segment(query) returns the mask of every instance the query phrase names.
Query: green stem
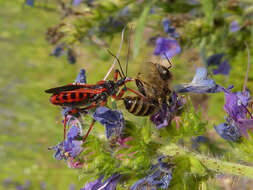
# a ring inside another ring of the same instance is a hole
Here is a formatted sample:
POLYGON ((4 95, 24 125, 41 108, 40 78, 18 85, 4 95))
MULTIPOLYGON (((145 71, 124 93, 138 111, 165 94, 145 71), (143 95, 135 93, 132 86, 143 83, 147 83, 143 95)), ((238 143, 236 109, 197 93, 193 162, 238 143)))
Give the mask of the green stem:
POLYGON ((159 149, 158 151, 164 155, 173 156, 171 157, 186 155, 192 156, 196 159, 200 161, 205 167, 212 171, 219 173, 229 174, 239 176, 251 178, 253 178, 253 167, 243 165, 235 163, 220 160, 215 158, 211 158, 207 156, 190 152, 190 151, 175 144, 171 143, 170 145, 167 145, 159 149))

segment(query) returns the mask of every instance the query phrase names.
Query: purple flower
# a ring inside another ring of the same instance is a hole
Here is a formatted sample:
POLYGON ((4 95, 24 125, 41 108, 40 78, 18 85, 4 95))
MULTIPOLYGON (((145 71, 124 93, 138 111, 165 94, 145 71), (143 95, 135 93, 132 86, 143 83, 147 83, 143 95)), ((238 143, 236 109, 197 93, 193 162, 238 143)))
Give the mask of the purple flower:
POLYGON ((154 55, 165 57, 163 56, 166 55, 168 59, 172 58, 172 57, 181 52, 181 49, 179 45, 176 40, 168 38, 159 37, 156 41, 156 46, 154 52, 153 51, 154 55))
POLYGON ((75 64, 76 62, 76 56, 74 50, 73 50, 69 48, 68 47, 67 55, 67 59, 70 64, 75 64))
POLYGON ((191 83, 182 84, 175 87, 176 91, 176 92, 185 93, 183 92, 200 93, 214 93, 222 91, 220 86, 216 84, 214 80, 210 78, 207 78, 207 69, 205 68, 197 68, 196 73, 191 83))
POLYGON ((131 188, 131 190, 143 190, 150 189, 154 190, 158 188, 163 189, 168 189, 170 182, 172 178, 172 166, 171 164, 163 163, 162 160, 165 157, 161 157, 163 158, 158 159, 158 164, 152 166, 150 174, 148 175, 144 178, 137 181, 131 188))
POLYGON ((54 158, 58 160, 62 160, 62 159, 66 160, 67 159, 65 155, 63 154, 65 153, 64 148, 64 144, 65 143, 61 142, 59 143, 55 146, 47 148, 50 150, 54 150, 54 158))
POLYGON ((214 75, 220 74, 224 75, 228 75, 230 71, 231 67, 228 61, 229 60, 226 60, 220 64, 217 69, 214 69, 212 70, 214 75))
POLYGON ((210 66, 216 65, 220 65, 221 61, 222 63, 222 58, 223 58, 225 54, 224 53, 220 53, 218 54, 213 54, 212 56, 208 57, 207 61, 207 65, 210 66))
POLYGON ((75 190, 75 186, 76 188, 75 184, 70 184, 69 189, 70 190, 75 190))
POLYGON ((94 113, 93 116, 94 119, 99 122, 106 127, 106 137, 109 138, 113 135, 115 135, 118 137, 120 136, 122 132, 125 125, 125 121, 123 115, 120 111, 115 110, 115 111, 108 109, 110 108, 104 107, 98 107, 94 113))
POLYGON ((34 3, 34 0, 26 0, 26 4, 32 7, 33 7, 34 3))
POLYGON ((60 160, 64 159, 66 161, 68 156, 73 157, 79 155, 82 150, 81 146, 82 142, 83 141, 77 140, 74 138, 79 137, 80 133, 80 129, 77 126, 73 125, 70 129, 67 134, 67 139, 62 142, 58 143, 56 146, 48 148, 50 149, 48 150, 53 150, 55 151, 54 155, 55 159, 60 160))
POLYGON ((176 28, 175 30, 175 27, 169 25, 171 24, 169 20, 167 19, 165 19, 161 22, 163 23, 164 31, 172 37, 174 38, 178 38, 179 37, 178 33, 175 32, 176 28))
POLYGON ((245 93, 237 92, 238 93, 233 93, 226 89, 222 88, 223 91, 225 96, 225 102, 224 109, 231 118, 236 122, 240 119, 245 119, 248 112, 247 107, 250 99, 250 95, 249 92, 245 91, 245 93))
POLYGON ((46 185, 47 187, 46 182, 42 181, 40 184, 40 189, 42 190, 46 190, 46 185))
POLYGON ((49 55, 53 56, 58 57, 62 55, 64 53, 64 49, 65 45, 66 44, 62 43, 58 45, 53 49, 53 52, 49 55))
POLYGON ((77 140, 74 139, 80 135, 80 129, 76 126, 73 125, 70 129, 67 135, 67 139, 64 142, 64 149, 65 153, 68 153, 70 157, 74 157, 78 155, 79 155, 82 150, 81 146, 82 142, 83 141, 77 140))
POLYGON ((247 132, 250 128, 251 132, 253 128, 253 118, 249 119, 239 119, 238 124, 239 129, 242 135, 243 134, 247 139, 248 137, 248 132, 247 132))
POLYGON ((167 126, 171 123, 172 120, 180 109, 182 109, 183 106, 185 102, 184 98, 180 97, 179 99, 177 95, 174 91, 171 96, 170 104, 168 105, 167 103, 163 103, 160 109, 157 113, 152 115, 150 118, 151 121, 155 124, 157 129, 159 129, 163 128, 167 126))
POLYGON ((241 134, 239 130, 237 125, 236 124, 233 120, 234 119, 228 118, 227 117, 227 122, 220 124, 216 126, 214 126, 215 129, 218 134, 224 139, 229 141, 238 142, 240 140, 241 134))
POLYGON ((78 83, 82 83, 86 84, 86 73, 85 69, 80 69, 79 73, 75 82, 78 83))
POLYGON ((230 25, 230 32, 234 33, 235 32, 239 31, 240 29, 240 27, 238 21, 233 21, 230 25))
POLYGON ((102 181, 104 177, 103 175, 97 180, 96 180, 92 182, 87 183, 84 188, 79 189, 82 190, 99 190, 97 189, 106 190, 116 190, 116 187, 118 182, 120 178, 120 174, 113 174, 112 176, 108 178, 105 182, 102 182, 102 181))
POLYGON ((72 3, 73 6, 79 6, 77 5, 81 4, 82 0, 73 0, 72 3))

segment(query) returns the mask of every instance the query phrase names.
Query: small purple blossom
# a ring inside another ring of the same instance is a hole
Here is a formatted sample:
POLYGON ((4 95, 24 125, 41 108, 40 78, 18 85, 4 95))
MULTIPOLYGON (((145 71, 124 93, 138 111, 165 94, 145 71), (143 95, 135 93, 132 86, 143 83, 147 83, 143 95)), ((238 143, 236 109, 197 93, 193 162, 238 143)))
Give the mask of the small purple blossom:
POLYGON ((72 3, 73 6, 77 6, 80 5, 83 0, 73 0, 72 3))
POLYGON ((155 55, 164 57, 165 54, 168 59, 169 59, 178 54, 181 52, 181 49, 177 41, 174 39, 159 37, 158 39, 157 37, 155 49, 153 53, 155 55))
POLYGON ((235 32, 239 31, 240 29, 240 27, 238 21, 234 20, 236 21, 233 21, 230 25, 230 32, 234 33, 235 32))
POLYGON ((68 153, 70 157, 74 157, 78 155, 79 155, 82 150, 81 146, 82 142, 83 141, 77 140, 74 139, 80 135, 80 130, 77 126, 73 125, 70 129, 67 135, 67 139, 64 142, 64 149, 65 153, 68 153))
POLYGON ((77 83, 81 83, 86 84, 86 73, 85 69, 80 69, 79 73, 75 82, 77 83))
POLYGON ((221 61, 222 63, 222 58, 223 58, 225 54, 224 53, 220 53, 218 54, 214 54, 209 57, 208 57, 207 61, 207 65, 210 66, 220 65, 221 61))
POLYGON ((113 135, 120 136, 123 130, 125 125, 125 121, 123 115, 120 111, 115 110, 115 111, 108 109, 110 108, 104 107, 98 107, 94 113, 93 116, 94 119, 99 122, 106 127, 106 137, 109 138, 113 135))
POLYGON ((176 92, 183 93, 187 92, 196 93, 214 93, 219 92, 221 91, 221 87, 215 83, 216 82, 212 79, 207 77, 207 69, 205 68, 197 68, 196 73, 191 83, 182 84, 177 86, 176 87, 176 92))
POLYGON ((179 37, 178 33, 174 32, 176 31, 176 28, 170 25, 171 24, 169 19, 165 19, 161 22, 163 23, 164 31, 172 37, 174 38, 178 38, 179 37))
POLYGON ((102 182, 102 181, 104 177, 103 175, 97 180, 96 180, 92 182, 87 183, 84 188, 79 189, 82 190, 99 190, 97 189, 106 190, 116 190, 116 187, 118 182, 120 178, 120 174, 113 174, 112 176, 108 178, 105 182, 102 182))
POLYGON ((224 139, 229 141, 238 142, 240 140, 241 136, 241 134, 239 130, 237 125, 236 124, 231 118, 227 118, 225 123, 222 123, 216 126, 214 126, 215 129, 218 134, 224 139))
POLYGON ((165 127, 169 125, 179 110, 182 109, 183 106, 185 102, 185 99, 182 97, 178 98, 178 96, 174 91, 171 96, 170 104, 168 105, 167 103, 163 103, 160 110, 155 114, 153 114, 150 118, 151 121, 155 124, 157 129, 160 129, 165 127))
POLYGON ((233 93, 226 89, 222 88, 223 91, 225 96, 225 102, 224 109, 231 118, 236 122, 240 119, 245 119, 248 112, 247 107, 249 103, 250 97, 250 96, 249 92, 245 91, 245 93, 237 92, 238 93, 233 93))
POLYGON ((220 64, 217 69, 213 69, 212 71, 214 75, 220 74, 225 75, 229 75, 229 74, 231 67, 228 60, 226 60, 220 64))
POLYGON ((26 0, 26 4, 32 7, 34 6, 34 1, 36 0, 26 0))
POLYGON ((75 184, 70 184, 69 189, 70 190, 75 190, 76 188, 75 184))
POLYGON ((67 55, 67 59, 70 64, 75 64, 76 62, 76 56, 74 50, 73 50, 69 48, 68 47, 67 55))
POLYGON ((50 55, 53 56, 57 57, 61 56, 64 52, 65 45, 66 44, 62 43, 60 44, 55 47, 50 55))
POLYGON ((67 159, 65 155, 63 154, 65 153, 64 148, 64 144, 65 143, 61 142, 56 145, 52 147, 47 148, 50 150, 54 150, 54 158, 58 160, 62 160, 62 159, 66 160, 67 159))

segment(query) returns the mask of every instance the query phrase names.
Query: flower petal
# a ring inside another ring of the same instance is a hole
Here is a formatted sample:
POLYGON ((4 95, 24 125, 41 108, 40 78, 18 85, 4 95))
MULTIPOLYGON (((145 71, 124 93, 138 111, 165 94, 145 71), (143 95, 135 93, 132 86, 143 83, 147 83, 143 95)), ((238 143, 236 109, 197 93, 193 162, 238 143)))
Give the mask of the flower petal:
POLYGON ((125 125, 125 121, 123 115, 120 111, 115 110, 115 111, 108 109, 110 108, 102 107, 98 107, 95 112, 94 111, 93 118, 97 121, 98 121, 106 127, 106 134, 107 138, 109 138, 113 135, 120 136, 122 132, 125 125))
POLYGON ((191 83, 187 83, 178 85, 175 87, 175 91, 181 93, 187 92, 196 93, 214 93, 222 91, 220 86, 216 84, 214 80, 210 78, 207 78, 207 69, 205 68, 197 68, 196 73, 191 83))
POLYGON ((176 40, 168 38, 164 38, 160 37, 156 39, 156 45, 155 49, 153 53, 158 56, 163 56, 164 58, 164 53, 169 59, 171 58, 177 54, 179 54, 181 51, 181 49, 179 45, 176 40))

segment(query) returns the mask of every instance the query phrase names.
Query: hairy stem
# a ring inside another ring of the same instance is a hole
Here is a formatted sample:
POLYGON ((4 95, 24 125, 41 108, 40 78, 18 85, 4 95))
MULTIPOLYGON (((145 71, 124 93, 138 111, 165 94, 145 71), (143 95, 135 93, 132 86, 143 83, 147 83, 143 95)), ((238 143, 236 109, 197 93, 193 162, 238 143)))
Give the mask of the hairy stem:
POLYGON ((215 158, 211 158, 207 156, 190 152, 190 151, 175 144, 171 143, 170 145, 167 145, 159 149, 159 152, 163 154, 163 155, 174 156, 188 155, 192 156, 198 160, 207 168, 212 171, 219 173, 227 174, 245 177, 252 178, 253 178, 253 167, 243 165, 235 163, 220 160, 215 158))

